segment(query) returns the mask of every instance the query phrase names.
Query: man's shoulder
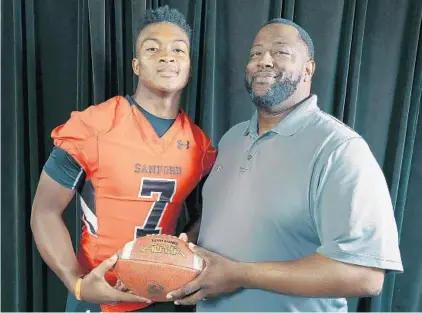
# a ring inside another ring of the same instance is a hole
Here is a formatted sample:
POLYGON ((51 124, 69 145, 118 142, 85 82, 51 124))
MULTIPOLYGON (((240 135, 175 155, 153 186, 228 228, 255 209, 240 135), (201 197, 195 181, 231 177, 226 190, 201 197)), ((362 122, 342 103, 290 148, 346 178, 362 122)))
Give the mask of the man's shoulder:
POLYGON ((316 119, 315 121, 318 128, 322 131, 335 134, 342 137, 360 137, 356 130, 334 116, 330 114, 320 110, 316 115, 316 119))
POLYGON ((331 115, 320 110, 306 128, 307 143, 313 147, 312 150, 313 160, 318 163, 324 164, 330 156, 338 158, 339 162, 343 164, 348 162, 348 166, 357 168, 366 164, 369 159, 372 164, 374 157, 369 145, 363 137, 358 132, 348 125, 331 115))
POLYGON ((110 98, 103 102, 91 105, 85 109, 80 111, 75 111, 71 113, 71 118, 76 119, 80 121, 87 127, 91 128, 96 131, 99 132, 110 129, 116 119, 127 111, 130 107, 127 102, 125 98, 121 96, 115 96, 110 98))
POLYGON ((85 110, 74 111, 70 113, 70 118, 65 123, 58 126, 52 131, 52 137, 56 139, 61 138, 70 138, 87 139, 93 136, 98 135, 111 129, 118 119, 118 116, 122 116, 129 107, 125 98, 120 96, 116 96, 101 103, 90 105, 85 110))
POLYGON ((97 118, 101 121, 106 121, 115 119, 121 113, 126 111, 131 108, 126 98, 121 96, 115 96, 108 99, 103 102, 91 105, 86 109, 80 112, 93 118, 97 118))
POLYGON ((322 111, 318 111, 314 116, 314 117, 306 129, 307 134, 315 138, 315 141, 320 141, 323 143, 328 144, 328 146, 335 146, 350 140, 354 138, 362 138, 360 134, 355 130, 351 127, 332 115, 322 111))

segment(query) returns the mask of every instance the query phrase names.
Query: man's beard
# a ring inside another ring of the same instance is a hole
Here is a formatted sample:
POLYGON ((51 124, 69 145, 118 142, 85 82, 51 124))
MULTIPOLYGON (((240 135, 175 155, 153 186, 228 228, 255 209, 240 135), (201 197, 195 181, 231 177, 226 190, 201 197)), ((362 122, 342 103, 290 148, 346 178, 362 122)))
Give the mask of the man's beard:
POLYGON ((276 81, 270 88, 265 95, 260 96, 256 94, 253 90, 253 86, 254 78, 249 81, 246 75, 245 78, 245 86, 248 93, 253 103, 259 108, 271 108, 280 104, 290 97, 296 90, 301 78, 299 75, 298 79, 293 81, 289 79, 286 79, 282 81, 277 81, 278 76, 276 77, 276 81))

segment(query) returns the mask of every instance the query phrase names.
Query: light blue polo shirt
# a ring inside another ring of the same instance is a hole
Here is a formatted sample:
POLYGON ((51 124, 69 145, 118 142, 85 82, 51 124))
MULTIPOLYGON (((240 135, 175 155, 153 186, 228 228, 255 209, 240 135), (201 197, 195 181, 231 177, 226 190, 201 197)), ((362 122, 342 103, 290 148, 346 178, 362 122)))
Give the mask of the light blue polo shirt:
MULTIPOLYGON (((235 260, 247 262, 280 261, 294 260, 317 253, 342 262, 399 271, 403 271, 398 242, 398 235, 388 188, 383 174, 367 143, 355 131, 318 108, 316 95, 312 95, 270 131, 258 136, 257 131, 257 114, 250 121, 241 123, 233 127, 224 135, 219 144, 217 160, 203 188, 203 212, 198 244, 212 251, 235 260)), ((317 298, 292 296, 254 289, 243 289, 232 294, 209 299, 198 304, 197 311, 347 311, 347 301, 343 298, 317 298)))

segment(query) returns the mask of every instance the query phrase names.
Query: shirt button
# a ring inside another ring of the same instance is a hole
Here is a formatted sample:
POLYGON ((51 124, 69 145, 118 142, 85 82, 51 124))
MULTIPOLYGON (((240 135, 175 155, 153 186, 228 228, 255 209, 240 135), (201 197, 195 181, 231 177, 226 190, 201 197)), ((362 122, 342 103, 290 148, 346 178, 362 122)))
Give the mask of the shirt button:
POLYGON ((248 155, 247 158, 247 160, 251 160, 252 159, 252 155, 248 155))

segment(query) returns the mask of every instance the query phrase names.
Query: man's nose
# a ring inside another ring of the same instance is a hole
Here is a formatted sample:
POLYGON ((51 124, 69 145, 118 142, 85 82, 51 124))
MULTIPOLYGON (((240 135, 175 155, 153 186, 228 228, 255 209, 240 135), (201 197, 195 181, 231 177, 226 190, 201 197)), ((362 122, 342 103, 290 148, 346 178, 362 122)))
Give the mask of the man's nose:
POLYGON ((273 59, 270 53, 268 51, 264 53, 263 54, 259 61, 258 65, 263 68, 273 68, 273 59))
POLYGON ((166 63, 175 62, 175 58, 171 55, 168 54, 168 53, 164 53, 166 54, 161 55, 159 59, 159 63, 166 63))

